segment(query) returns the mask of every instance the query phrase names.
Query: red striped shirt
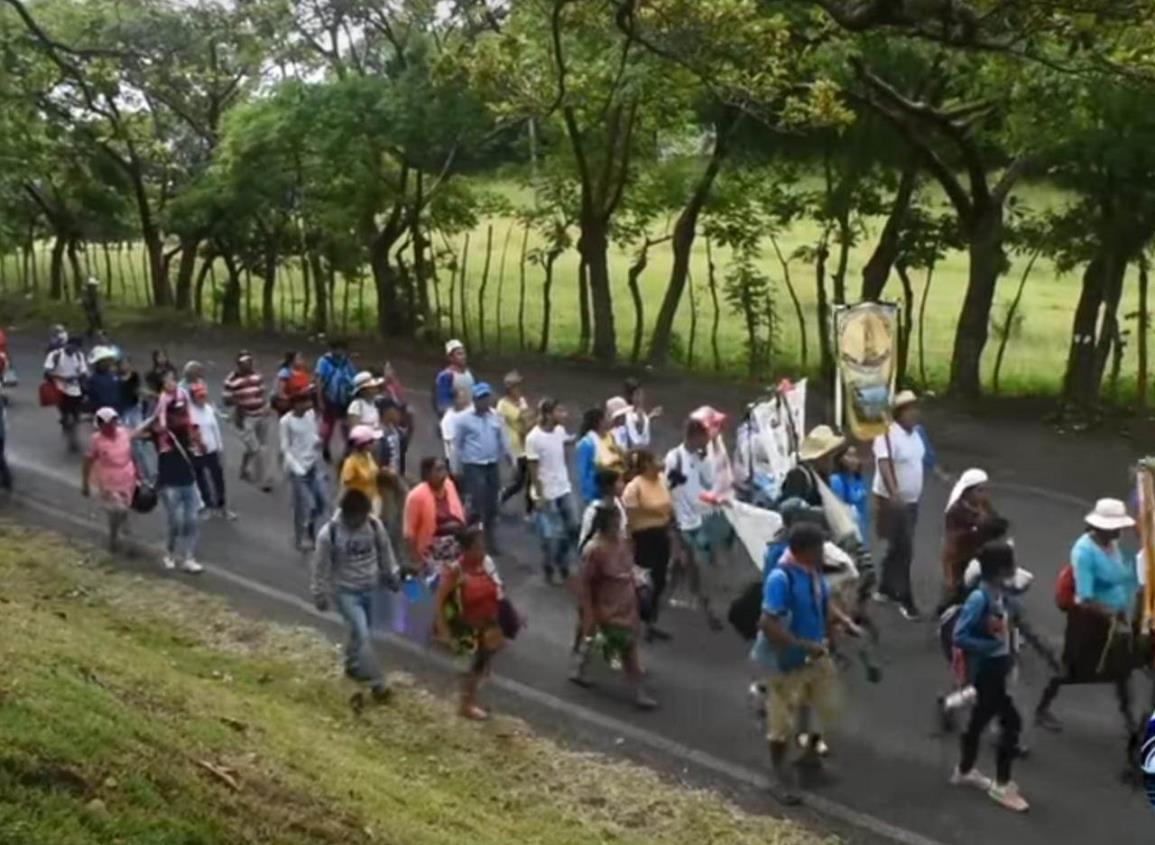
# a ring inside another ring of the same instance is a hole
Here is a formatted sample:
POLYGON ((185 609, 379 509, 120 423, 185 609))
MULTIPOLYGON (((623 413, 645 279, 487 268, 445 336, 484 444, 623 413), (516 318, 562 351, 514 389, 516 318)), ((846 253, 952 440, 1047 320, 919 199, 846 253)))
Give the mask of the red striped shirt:
POLYGON ((225 381, 223 387, 224 399, 229 403, 240 409, 242 413, 249 415, 259 415, 265 411, 267 399, 262 377, 256 372, 246 375, 235 373, 231 374, 225 381))

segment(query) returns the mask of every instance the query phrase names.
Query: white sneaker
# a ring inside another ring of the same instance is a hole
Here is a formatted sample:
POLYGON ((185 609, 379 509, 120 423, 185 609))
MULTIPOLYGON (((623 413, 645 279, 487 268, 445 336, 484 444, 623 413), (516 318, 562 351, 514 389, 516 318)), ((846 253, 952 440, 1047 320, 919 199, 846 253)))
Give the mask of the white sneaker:
POLYGON ((180 565, 180 570, 188 574, 199 574, 203 572, 203 566, 191 558, 187 558, 180 565))
POLYGON ((988 795, 997 803, 1010 810, 1021 813, 1029 810, 1029 803, 1020 795, 1018 786, 1013 781, 1004 785, 994 784, 988 789, 988 795))
POLYGON ((951 776, 950 781, 951 785, 960 786, 970 786, 983 791, 989 791, 994 788, 994 784, 992 780, 979 772, 976 768, 964 774, 956 767, 951 776))
POLYGON ((162 559, 162 565, 165 570, 171 571, 176 569, 177 565, 175 557, 167 553, 162 559))

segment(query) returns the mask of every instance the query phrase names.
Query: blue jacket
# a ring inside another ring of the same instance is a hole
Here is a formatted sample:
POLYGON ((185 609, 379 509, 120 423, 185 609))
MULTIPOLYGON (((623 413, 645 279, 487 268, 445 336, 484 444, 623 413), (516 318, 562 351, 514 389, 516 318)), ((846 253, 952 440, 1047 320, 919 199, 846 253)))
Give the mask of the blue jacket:
POLYGON ((116 373, 109 371, 97 371, 92 373, 88 379, 86 388, 90 405, 94 411, 104 407, 111 407, 119 413, 125 410, 120 378, 116 373))
POLYGON ((967 597, 956 620, 953 639, 954 645, 965 654, 968 678, 973 681, 984 662, 994 658, 1010 656, 1010 633, 1012 606, 1002 594, 993 593, 988 585, 982 584, 967 597), (989 626, 991 618, 1003 617, 1006 632, 1001 636, 992 633, 989 626))
POLYGON ((598 489, 597 476, 597 466, 596 462, 597 454, 596 432, 589 432, 579 440, 575 452, 580 492, 585 502, 591 502, 600 498, 602 492, 598 489))
POLYGON ((848 472, 839 472, 831 476, 830 487, 840 500, 854 509, 862 539, 866 543, 869 539, 868 527, 869 519, 869 488, 860 474, 852 474, 848 472))

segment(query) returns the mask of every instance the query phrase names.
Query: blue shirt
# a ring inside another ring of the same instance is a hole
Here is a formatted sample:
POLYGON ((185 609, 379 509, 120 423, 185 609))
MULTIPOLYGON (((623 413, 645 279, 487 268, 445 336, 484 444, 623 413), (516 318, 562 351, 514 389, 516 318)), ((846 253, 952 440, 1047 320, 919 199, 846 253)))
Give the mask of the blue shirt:
POLYGON ((478 414, 475 410, 464 414, 457 418, 454 435, 454 447, 457 460, 463 465, 473 464, 477 465, 496 464, 503 458, 511 454, 507 433, 504 424, 499 415, 491 410, 484 414, 478 414))
POLYGON ((774 541, 768 544, 764 555, 763 566, 763 589, 765 590, 766 583, 772 573, 778 566, 788 547, 788 543, 784 539, 774 541))
POLYGON ((920 424, 915 427, 915 431, 919 436, 922 441, 924 448, 924 452, 923 463, 924 469, 932 469, 938 465, 937 455, 923 426, 920 424))
POLYGON ((103 407, 110 407, 119 412, 125 410, 119 376, 115 373, 110 371, 94 371, 88 379, 87 390, 92 409, 97 410, 103 407))
POLYGON ((965 654, 968 678, 973 681, 984 661, 1010 655, 1010 608, 1002 593, 991 588, 989 584, 983 583, 969 594, 956 619, 952 642, 965 654))
MULTIPOLYGON (((762 613, 780 618, 784 621, 791 633, 797 638, 819 642, 825 639, 827 631, 826 617, 828 593, 824 577, 788 561, 778 565, 764 581, 762 613)), ((769 641, 764 632, 760 629, 751 654, 752 658, 765 668, 774 671, 788 672, 799 668, 805 664, 807 653, 802 647, 794 647, 784 650, 769 641)))
POLYGON ((579 487, 583 500, 587 502, 593 502, 600 498, 601 492, 598 488, 596 459, 598 450, 597 435, 596 431, 590 431, 579 441, 575 451, 579 487))
POLYGON ((866 543, 869 537, 868 528, 869 513, 867 485, 860 474, 854 474, 847 472, 839 472, 831 476, 830 483, 831 489, 839 499, 854 510, 862 540, 866 543))
POLYGON ((1093 540, 1090 534, 1084 534, 1076 542, 1071 551, 1071 562, 1074 571, 1077 602, 1096 602, 1113 610, 1130 613, 1138 587, 1135 567, 1124 562, 1123 555, 1117 544, 1106 550, 1093 540))
POLYGON ((347 356, 336 357, 330 353, 326 353, 318 360, 315 370, 315 375, 321 383, 323 398, 326 404, 342 409, 346 408, 352 396, 354 378, 356 374, 353 365, 347 356))
POLYGON ((446 367, 436 375, 434 390, 433 401, 435 411, 439 417, 454 406, 454 394, 459 386, 471 389, 476 382, 469 368, 461 372, 453 367, 446 367))

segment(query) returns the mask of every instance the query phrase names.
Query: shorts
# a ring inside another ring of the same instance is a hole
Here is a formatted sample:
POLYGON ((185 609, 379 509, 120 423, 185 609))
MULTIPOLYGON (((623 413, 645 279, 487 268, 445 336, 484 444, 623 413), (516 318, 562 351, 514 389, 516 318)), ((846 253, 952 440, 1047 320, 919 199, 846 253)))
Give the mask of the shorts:
POLYGON ((767 739, 771 742, 787 742, 796 731, 800 713, 805 708, 810 708, 817 713, 821 730, 828 730, 834 721, 838 710, 838 689, 835 666, 829 657, 822 657, 794 670, 773 675, 766 681, 767 695, 767 739))

